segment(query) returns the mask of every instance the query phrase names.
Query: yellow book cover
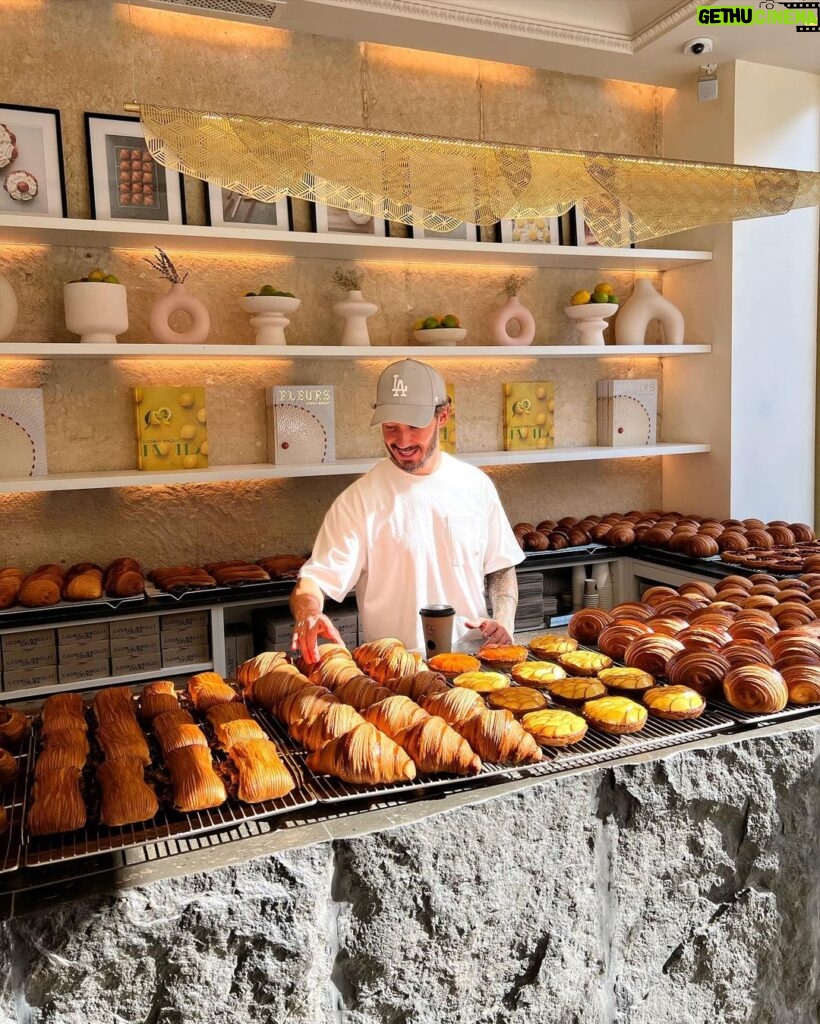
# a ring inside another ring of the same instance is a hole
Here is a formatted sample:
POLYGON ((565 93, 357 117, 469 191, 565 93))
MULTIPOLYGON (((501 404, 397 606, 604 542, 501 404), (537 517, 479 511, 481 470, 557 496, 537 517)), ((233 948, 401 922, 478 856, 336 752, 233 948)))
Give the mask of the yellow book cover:
POLYGON ((134 388, 138 453, 138 469, 146 471, 200 469, 208 467, 207 419, 204 387, 184 387, 145 386, 134 388))
POLYGON ((446 391, 447 395, 450 400, 450 414, 447 422, 439 431, 439 441, 441 451, 451 454, 455 454, 457 450, 456 439, 455 396, 455 386, 451 383, 446 383, 446 391))
POLYGON ((554 447, 554 384, 546 381, 511 382, 503 384, 504 410, 503 420, 504 434, 504 449, 509 451, 546 449, 554 447))

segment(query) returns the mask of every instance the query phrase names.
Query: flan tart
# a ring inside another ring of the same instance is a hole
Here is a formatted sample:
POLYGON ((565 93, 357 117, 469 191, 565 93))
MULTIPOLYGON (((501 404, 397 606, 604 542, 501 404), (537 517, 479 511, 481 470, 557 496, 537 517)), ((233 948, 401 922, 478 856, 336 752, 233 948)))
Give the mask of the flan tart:
POLYGON ((466 654, 449 652, 435 655, 428 660, 428 665, 431 670, 438 672, 451 679, 463 673, 477 671, 481 668, 478 658, 466 654))
POLYGON ((558 703, 573 706, 581 705, 587 701, 596 699, 605 696, 607 692, 606 686, 597 678, 572 677, 556 680, 549 685, 550 696, 558 703))
POLYGON ((469 671, 460 674, 453 679, 454 686, 471 690, 477 693, 489 693, 495 690, 509 687, 509 680, 503 673, 491 671, 469 671))
POLYGON ((647 709, 629 698, 617 696, 609 696, 587 702, 583 708, 583 714, 590 725, 603 732, 619 735, 637 732, 645 725, 648 715, 647 709))
POLYGON ((655 679, 651 674, 642 670, 633 668, 619 666, 601 670, 597 676, 611 693, 627 696, 638 696, 655 686, 655 679))
POLYGON ((497 671, 508 671, 515 665, 525 660, 527 656, 527 648, 520 645, 507 645, 485 644, 477 653, 478 658, 485 664, 497 671))
POLYGON ((563 747, 579 742, 585 736, 588 727, 583 718, 569 711, 557 709, 547 709, 526 714, 522 720, 523 727, 532 734, 539 744, 546 746, 563 747))
POLYGON ((538 690, 524 686, 509 686, 501 689, 492 691, 487 698, 488 705, 494 709, 503 709, 511 711, 515 715, 519 715, 540 710, 547 707, 548 703, 546 696, 538 690))
POLYGON ((513 666, 510 672, 513 680, 522 685, 540 689, 549 689, 554 681, 565 679, 568 674, 560 665, 548 662, 522 662, 513 666))
POLYGON ((702 695, 689 687, 681 685, 655 686, 643 694, 643 700, 651 715, 668 720, 684 720, 697 718, 702 714, 706 706, 702 695))
POLYGON ((578 640, 568 636, 547 634, 538 637, 529 642, 528 646, 531 653, 539 659, 552 660, 563 654, 577 650, 579 644, 578 640))
POLYGON ((558 656, 558 662, 569 674, 579 676, 595 676, 600 670, 612 667, 612 659, 601 653, 590 651, 577 651, 558 656))

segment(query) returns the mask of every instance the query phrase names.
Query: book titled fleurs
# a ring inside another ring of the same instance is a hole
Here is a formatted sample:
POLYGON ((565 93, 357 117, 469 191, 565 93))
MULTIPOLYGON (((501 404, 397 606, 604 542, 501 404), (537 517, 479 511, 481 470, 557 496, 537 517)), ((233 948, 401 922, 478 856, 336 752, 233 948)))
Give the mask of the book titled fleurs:
POLYGON ((608 446, 639 446, 655 444, 657 439, 658 380, 654 379, 628 379, 624 380, 602 380, 597 383, 597 404, 598 444, 608 446))
POLYGON ((447 395, 450 400, 450 409, 448 421, 439 430, 439 442, 441 451, 451 454, 455 454, 457 450, 456 440, 455 395, 455 388, 454 384, 448 382, 445 386, 447 395))
POLYGON ((171 471, 203 469, 208 466, 207 412, 204 388, 181 386, 143 386, 134 389, 138 456, 138 469, 145 471, 171 471))
POLYGON ((15 479, 47 475, 43 394, 40 388, 10 388, 0 390, 0 478, 15 479))
POLYGON ((503 386, 504 407, 503 412, 504 450, 512 451, 549 449, 554 447, 554 384, 548 381, 507 382, 503 386))
POLYGON ((268 456, 270 461, 278 465, 297 464, 315 464, 335 461, 335 387, 331 385, 282 385, 267 388, 266 393, 268 437, 268 456))

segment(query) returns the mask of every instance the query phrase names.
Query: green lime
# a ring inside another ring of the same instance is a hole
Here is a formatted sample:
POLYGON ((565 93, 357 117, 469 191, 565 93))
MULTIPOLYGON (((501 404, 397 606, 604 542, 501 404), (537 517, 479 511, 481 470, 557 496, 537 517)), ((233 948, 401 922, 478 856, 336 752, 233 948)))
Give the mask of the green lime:
POLYGON ((434 316, 425 318, 423 322, 422 329, 434 329, 440 326, 438 318, 434 316))
POLYGON ((259 295, 266 296, 271 296, 277 294, 277 290, 270 284, 266 284, 261 287, 259 291, 259 295))
POLYGON ((257 293, 252 291, 245 293, 245 297, 257 297, 257 293))
POLYGON ((104 283, 120 284, 119 279, 114 275, 109 274, 104 277, 104 283))
POLYGON ((448 328, 457 328, 460 326, 460 322, 457 316, 453 314, 447 314, 442 320, 442 326, 448 328))
POLYGON ((595 303, 607 303, 611 301, 611 296, 604 292, 596 291, 592 295, 591 301, 595 303))

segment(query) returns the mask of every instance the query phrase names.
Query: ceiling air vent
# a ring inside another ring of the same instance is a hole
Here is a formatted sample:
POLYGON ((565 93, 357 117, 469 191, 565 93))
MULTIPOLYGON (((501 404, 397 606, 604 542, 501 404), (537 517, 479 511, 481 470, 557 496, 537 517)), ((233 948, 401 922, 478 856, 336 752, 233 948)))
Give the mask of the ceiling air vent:
POLYGON ((179 13, 187 13, 236 21, 267 25, 275 24, 288 0, 129 0, 136 5, 179 13))

